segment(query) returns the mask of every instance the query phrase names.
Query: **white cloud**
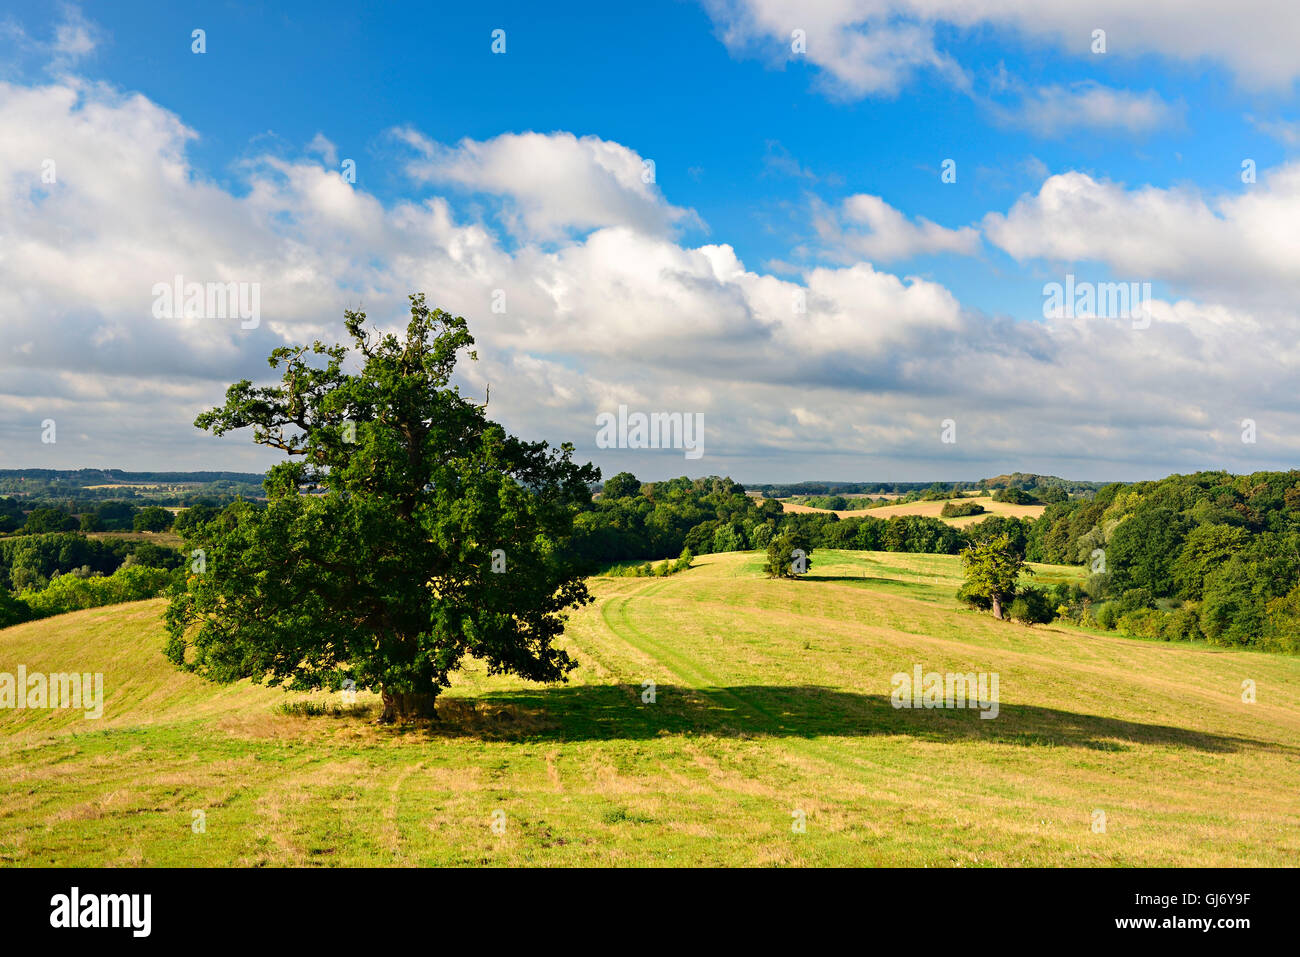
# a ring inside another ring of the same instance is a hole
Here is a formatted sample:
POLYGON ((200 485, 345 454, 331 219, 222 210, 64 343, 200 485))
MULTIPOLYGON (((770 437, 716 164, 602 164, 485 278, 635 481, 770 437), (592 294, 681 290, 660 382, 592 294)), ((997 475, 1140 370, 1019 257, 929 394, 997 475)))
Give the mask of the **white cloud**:
POLYGON ((100 43, 101 35, 100 29, 87 20, 75 4, 66 3, 61 5, 61 20, 56 24, 52 50, 57 65, 65 67, 73 65, 93 52, 100 43))
POLYGON ((1254 127, 1267 135, 1289 147, 1295 147, 1300 144, 1300 122, 1277 119, 1271 120, 1259 119, 1248 114, 1246 118, 1254 127))
POLYGON ((1148 186, 1132 189, 1076 171, 1047 178, 1037 194, 1024 196, 1005 214, 989 214, 983 222, 986 238, 1018 260, 1043 259, 1062 263, 1101 262, 1126 278, 1169 282, 1177 288, 1245 304, 1282 305, 1300 293, 1300 237, 1294 225, 1300 220, 1300 162, 1258 172, 1258 182, 1212 198, 1191 187, 1161 188, 1148 186))
POLYGON ((568 132, 504 134, 487 141, 461 140, 454 148, 439 144, 410 129, 401 129, 396 134, 419 155, 406 166, 409 173, 419 180, 508 198, 507 223, 512 233, 528 239, 556 240, 572 232, 625 224, 642 232, 665 234, 676 224, 694 221, 694 213, 667 204, 656 185, 653 161, 620 144, 591 136, 577 137, 568 132))
POLYGON ((852 97, 896 93, 919 69, 934 69, 963 86, 966 74, 934 41, 937 25, 973 32, 986 26, 1014 31, 1036 49, 1045 41, 1067 55, 1089 57, 1094 29, 1107 31, 1107 56, 1134 59, 1155 54, 1198 67, 1203 60, 1221 64, 1249 88, 1289 89, 1300 74, 1300 21, 1290 0, 1243 0, 1229 5, 1216 0, 1154 0, 1142 4, 1127 0, 1090 0, 1083 2, 1028 0, 703 0, 724 43, 736 54, 758 53, 778 62, 797 59, 790 46, 791 30, 802 29, 808 34, 807 59, 825 71, 825 86, 835 95, 852 97))
POLYGON ((899 20, 888 2, 805 2, 801 0, 704 0, 722 40, 734 54, 755 54, 772 62, 799 61, 805 58, 825 71, 823 86, 830 95, 846 98, 895 94, 919 71, 932 70, 963 86, 967 80, 955 61, 936 49, 931 24, 899 20), (795 30, 803 31, 805 52, 795 51, 795 30))
MULTIPOLYGON (((699 470, 772 480, 814 477, 968 477, 1015 468, 1102 477, 1211 465, 1277 464, 1300 451, 1300 421, 1292 396, 1300 328, 1291 287, 1274 283, 1269 303, 1156 302, 1150 330, 1104 320, 1018 321, 973 313, 940 283, 894 275, 862 262, 808 270, 796 281, 749 269, 725 243, 688 247, 672 236, 668 202, 623 177, 631 149, 561 134, 520 134, 544 154, 556 142, 561 163, 538 178, 523 165, 513 181, 488 142, 451 148, 469 184, 517 198, 526 236, 511 245, 488 226, 464 220, 445 197, 386 205, 314 161, 260 156, 240 168, 234 192, 203 178, 186 160, 195 132, 157 104, 101 86, 66 81, 38 88, 0 85, 0 422, 5 466, 264 467, 241 435, 215 441, 192 427, 193 418, 238 378, 266 379, 265 354, 282 342, 340 338, 342 308, 359 305, 389 329, 401 321, 406 293, 423 289, 434 303, 469 317, 482 360, 465 368, 463 383, 479 396, 491 388, 491 413, 521 435, 573 442, 607 468, 631 468, 646 478, 699 470), (706 459, 689 464, 675 453, 606 455, 594 448, 595 414, 621 404, 706 413, 706 459), (151 288, 178 273, 196 281, 259 281, 264 322, 256 331, 222 320, 158 320, 151 315, 151 288), (606 208, 590 198, 577 218, 541 195, 543 181, 563 196, 581 196, 593 155, 611 158, 606 208), (1234 437, 1244 415, 1260 422, 1261 445, 1244 448, 1234 437), (39 423, 47 416, 59 422, 59 444, 41 445, 39 423), (940 421, 958 420, 958 444, 939 443, 940 421), (41 157, 57 160, 57 183, 41 183, 41 157), (491 311, 494 289, 505 292, 506 312, 491 311)), ((1146 256, 1152 269, 1190 270, 1225 237, 1266 245, 1248 230, 1270 228, 1273 243, 1287 242, 1296 177, 1284 169, 1241 198, 1214 206, 1162 191, 1143 193, 1066 174, 989 226, 995 241, 1024 255, 1083 253, 1146 256), (1063 238, 1049 213, 1063 209, 1082 220, 1063 238), (1138 238, 1125 245, 1123 229, 1137 224, 1138 238)), ((853 207, 868 240, 894 249, 929 241, 926 226, 876 202, 853 207)))
POLYGON ((972 256, 979 248, 979 232, 969 226, 952 229, 940 226, 921 216, 912 222, 880 197, 866 194, 857 194, 846 198, 836 210, 817 203, 814 212, 814 224, 826 254, 836 261, 849 263, 863 259, 875 262, 888 262, 908 259, 915 256, 946 252, 972 256))
POLYGON ((1067 87, 1054 86, 1043 87, 1030 92, 1013 108, 993 106, 994 118, 1005 124, 1024 128, 1040 136, 1055 137, 1086 130, 1112 130, 1141 135, 1180 124, 1183 109, 1173 107, 1154 91, 1142 93, 1113 89, 1091 81, 1067 87))
POLYGON ((326 166, 335 167, 339 162, 337 149, 336 145, 321 132, 317 132, 311 141, 307 144, 306 151, 310 154, 320 156, 326 166))

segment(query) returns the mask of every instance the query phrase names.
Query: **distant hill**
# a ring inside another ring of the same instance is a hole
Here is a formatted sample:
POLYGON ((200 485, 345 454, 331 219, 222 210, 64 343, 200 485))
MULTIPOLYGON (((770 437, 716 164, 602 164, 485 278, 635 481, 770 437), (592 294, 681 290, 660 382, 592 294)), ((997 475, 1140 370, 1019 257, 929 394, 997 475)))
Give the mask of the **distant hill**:
POLYGON ((260 484, 265 478, 264 474, 220 471, 176 472, 129 472, 117 469, 88 469, 66 470, 42 469, 0 469, 0 483, 14 479, 64 483, 76 485, 156 483, 164 484, 207 483, 222 481, 260 484))
POLYGON ((949 490, 972 490, 989 491, 1002 488, 1019 488, 1027 491, 1054 486, 1059 487, 1074 495, 1086 495, 1114 483, 1074 480, 1049 475, 1016 472, 978 480, 946 480, 919 482, 879 482, 865 481, 853 482, 807 481, 795 483, 746 483, 747 490, 769 498, 783 498, 805 496, 864 494, 875 495, 893 493, 904 495, 913 492, 921 492, 939 487, 949 490))
POLYGON ((976 486, 981 489, 1016 488, 1031 492, 1037 489, 1052 487, 1059 487, 1074 495, 1096 492, 1107 485, 1121 483, 1072 480, 1055 476, 1032 473, 1014 472, 980 480, 976 486))
POLYGON ((167 472, 157 471, 134 472, 117 469, 8 469, 0 471, 0 498, 11 497, 35 508, 34 503, 45 503, 78 512, 83 504, 112 500, 148 500, 154 504, 180 506, 204 499, 210 504, 219 504, 238 498, 262 498, 264 476, 260 474, 228 471, 167 472))

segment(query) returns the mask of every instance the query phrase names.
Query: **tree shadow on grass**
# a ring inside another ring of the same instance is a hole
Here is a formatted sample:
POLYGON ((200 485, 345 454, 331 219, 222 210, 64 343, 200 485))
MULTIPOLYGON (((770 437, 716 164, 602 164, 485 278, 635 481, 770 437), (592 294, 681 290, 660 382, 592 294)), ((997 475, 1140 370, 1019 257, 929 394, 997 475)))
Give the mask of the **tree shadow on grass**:
POLYGON ((938 586, 933 583, 906 580, 882 577, 855 575, 821 575, 810 573, 799 578, 804 581, 815 581, 849 583, 864 585, 873 584, 902 589, 921 590, 930 590, 938 586))
POLYGON ((743 738, 899 735, 932 742, 988 742, 1028 747, 1049 746, 1123 752, 1140 745, 1172 746, 1219 754, 1258 749, 1300 756, 1300 748, 1254 739, 1157 724, 1148 724, 1031 705, 1002 704, 997 718, 982 718, 978 709, 895 709, 888 695, 867 695, 818 686, 745 686, 714 688, 686 688, 662 684, 655 689, 655 703, 644 703, 641 685, 573 685, 498 693, 475 698, 444 697, 438 702, 439 722, 404 726, 400 732, 438 737, 474 737, 491 740, 580 741, 644 740, 672 734, 743 738))

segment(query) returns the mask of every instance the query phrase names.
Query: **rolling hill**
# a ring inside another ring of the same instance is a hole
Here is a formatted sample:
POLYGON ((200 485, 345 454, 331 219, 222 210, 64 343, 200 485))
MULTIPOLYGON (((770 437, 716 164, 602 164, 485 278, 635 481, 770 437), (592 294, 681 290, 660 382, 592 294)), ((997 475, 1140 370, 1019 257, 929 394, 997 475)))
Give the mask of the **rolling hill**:
MULTIPOLYGON (((594 579, 595 602, 574 615, 564 641, 581 665, 568 685, 544 687, 470 668, 440 700, 437 725, 383 728, 372 725, 374 698, 339 708, 338 696, 290 694, 245 683, 220 688, 178 672, 163 659, 159 600, 92 610, 0 630, 0 671, 103 671, 106 691, 102 720, 67 712, 0 710, 0 863, 7 865, 826 865, 1295 865, 1300 846, 1300 658, 1139 641, 1063 627, 1001 623, 956 605, 959 560, 951 556, 817 550, 810 577, 796 581, 767 581, 757 552, 709 555, 670 579, 594 579), (925 671, 998 673, 1000 711, 992 721, 969 709, 898 709, 891 705, 891 679, 920 665, 925 671), (1242 701, 1246 680, 1256 683, 1258 701, 1242 701)), ((1037 565, 1038 583, 1078 579, 1080 568, 1037 565)))

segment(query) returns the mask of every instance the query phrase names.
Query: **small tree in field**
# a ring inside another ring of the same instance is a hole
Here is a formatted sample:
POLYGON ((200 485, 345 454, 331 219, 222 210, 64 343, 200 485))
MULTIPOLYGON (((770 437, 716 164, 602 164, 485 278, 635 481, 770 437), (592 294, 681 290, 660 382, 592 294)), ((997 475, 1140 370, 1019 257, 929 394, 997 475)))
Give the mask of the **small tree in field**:
POLYGON ((1014 597, 1021 572, 1027 570, 1023 557, 1013 545, 1009 534, 1003 533, 969 545, 961 554, 965 576, 965 582, 959 592, 959 597, 983 607, 991 607, 994 618, 1003 619, 1003 605, 1009 603, 1014 597))
POLYGON ((559 681, 576 665, 552 643, 562 632, 567 609, 591 601, 581 576, 561 552, 578 504, 590 500, 589 485, 600 472, 572 463, 573 446, 550 447, 513 438, 449 383, 459 352, 473 345, 465 319, 426 307, 423 295, 415 295, 405 339, 367 334, 364 313, 345 313, 359 372, 343 370, 350 351, 341 345, 275 349, 269 364, 283 370, 281 385, 259 388, 244 380, 229 387, 224 406, 200 415, 195 424, 218 435, 251 427, 253 441, 291 456, 268 471, 266 508, 239 501, 213 518, 185 527, 186 552, 202 548, 202 563, 173 596, 167 612, 169 658, 186 669, 220 681, 248 678, 294 689, 341 688, 346 680, 381 693, 384 723, 411 715, 433 717, 435 698, 466 655, 486 661, 489 673, 511 673, 539 681, 559 681))
POLYGON ((813 549, 808 536, 803 530, 795 528, 787 528, 771 539, 767 549, 767 558, 764 569, 769 578, 793 578, 807 573, 812 567, 811 556, 813 549))

